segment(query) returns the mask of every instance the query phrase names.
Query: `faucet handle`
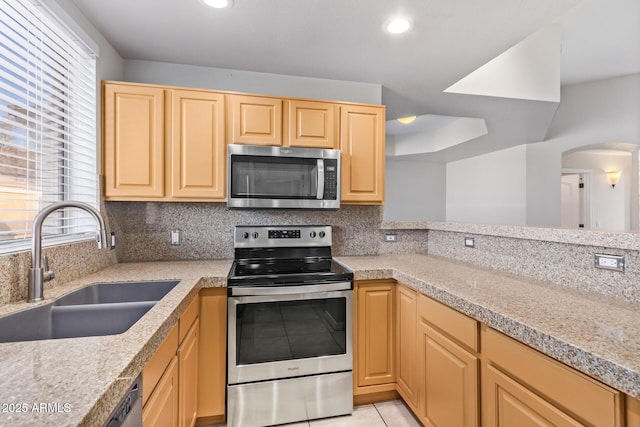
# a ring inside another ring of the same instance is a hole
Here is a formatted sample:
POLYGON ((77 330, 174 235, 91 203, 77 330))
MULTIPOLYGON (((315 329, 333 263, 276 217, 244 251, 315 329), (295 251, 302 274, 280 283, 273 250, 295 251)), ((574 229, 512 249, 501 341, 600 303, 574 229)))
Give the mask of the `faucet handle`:
POLYGON ((55 272, 49 269, 49 265, 48 256, 45 255, 43 258, 43 265, 44 269, 43 276, 43 281, 47 281, 51 280, 56 277, 55 276, 55 272))

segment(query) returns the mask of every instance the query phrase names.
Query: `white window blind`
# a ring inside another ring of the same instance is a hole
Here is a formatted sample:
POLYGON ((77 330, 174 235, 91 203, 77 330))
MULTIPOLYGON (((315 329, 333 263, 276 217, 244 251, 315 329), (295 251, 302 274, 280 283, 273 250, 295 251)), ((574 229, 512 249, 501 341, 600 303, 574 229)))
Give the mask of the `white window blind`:
MULTIPOLYGON (((98 193, 96 157, 96 84, 95 55, 36 0, 0 0, 0 253, 26 249, 30 244, 32 221, 38 211, 52 202, 64 200, 82 201, 98 207, 98 193)), ((96 228, 93 218, 79 209, 70 209, 51 214, 42 228, 46 243, 58 243, 94 237, 96 228)))

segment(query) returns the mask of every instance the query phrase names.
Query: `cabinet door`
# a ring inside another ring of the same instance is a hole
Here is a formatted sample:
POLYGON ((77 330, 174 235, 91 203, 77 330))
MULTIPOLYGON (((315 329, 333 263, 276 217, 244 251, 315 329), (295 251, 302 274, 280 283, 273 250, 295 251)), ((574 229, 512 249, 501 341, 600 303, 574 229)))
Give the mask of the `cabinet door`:
POLYGON ((509 427, 513 426, 532 427, 570 427, 584 426, 542 398, 490 365, 485 365, 483 372, 483 426, 490 427, 509 427))
POLYGON ((277 146, 282 145, 282 100, 274 98, 238 95, 228 95, 227 98, 229 113, 228 123, 229 127, 228 133, 229 143, 256 145, 273 145, 277 146))
POLYGON ((105 83, 103 92, 104 100, 104 156, 105 198, 115 200, 122 198, 128 200, 162 198, 164 194, 164 126, 165 122, 164 99, 165 94, 163 88, 105 83))
POLYGON ((340 127, 340 147, 342 151, 342 176, 342 202, 357 204, 380 204, 384 203, 385 133, 385 111, 383 107, 361 106, 341 106, 340 127))
POLYGON ((334 149, 338 148, 337 125, 337 121, 336 113, 338 110, 335 104, 324 102, 294 100, 290 100, 285 103, 286 108, 284 126, 286 146, 299 147, 334 149))
POLYGON ((226 359, 227 301, 226 288, 208 288, 200 291, 200 312, 199 321, 200 337, 198 361, 198 406, 197 410, 198 418, 202 418, 210 424, 224 423, 226 382, 226 359))
POLYGON ((156 388, 150 397, 143 409, 143 427, 178 427, 178 365, 177 356, 174 356, 160 380, 156 388))
POLYGON ((225 172, 226 146, 224 140, 224 95, 211 92, 204 92, 185 90, 171 90, 171 110, 170 114, 171 126, 171 159, 167 173, 170 178, 171 198, 188 198, 225 199, 225 172))
MULTIPOLYGON (((434 329, 421 318, 419 325, 419 376, 420 380, 419 391, 419 417, 426 426, 433 427, 469 427, 478 425, 478 358, 462 348, 451 340, 434 329)), ((511 424, 517 426, 521 424, 511 424)))
POLYGON ((417 332, 417 295, 415 291, 405 286, 398 284, 396 288, 396 322, 397 334, 396 361, 397 365, 396 372, 396 379, 398 391, 409 406, 415 411, 417 410, 417 392, 418 388, 417 363, 417 348, 416 344, 417 332))
POLYGON ((357 366, 356 370, 357 379, 356 383, 358 387, 390 383, 395 382, 394 363, 394 284, 390 282, 379 282, 377 283, 362 283, 358 285, 356 314, 357 318, 357 366))
POLYGON ((197 411, 198 371, 198 349, 199 327, 199 322, 197 319, 187 334, 178 351, 179 367, 179 390, 180 414, 179 427, 193 427, 196 421, 197 411))

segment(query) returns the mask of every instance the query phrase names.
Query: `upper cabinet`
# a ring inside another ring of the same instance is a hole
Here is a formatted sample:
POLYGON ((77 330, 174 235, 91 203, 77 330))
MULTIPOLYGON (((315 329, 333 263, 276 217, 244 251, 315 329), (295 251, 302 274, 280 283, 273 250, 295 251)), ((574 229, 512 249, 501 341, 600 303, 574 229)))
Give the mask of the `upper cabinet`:
POLYGON ((182 201, 221 200, 225 199, 225 174, 226 146, 224 142, 224 95, 210 91, 184 90, 132 84, 106 82, 104 86, 104 154, 105 200, 178 200, 182 201))
POLYGON ((339 109, 338 105, 327 102, 296 100, 285 101, 285 120, 284 124, 285 134, 284 146, 315 148, 335 149, 339 148, 338 140, 338 125, 339 117, 337 116, 339 109))
POLYGON ((342 105, 340 116, 340 143, 342 166, 342 202, 348 204, 384 204, 385 162, 385 107, 350 105, 342 105))
POLYGON ((274 97, 119 82, 103 82, 103 164, 105 201, 226 201, 226 144, 282 146, 341 150, 341 204, 384 204, 385 107, 298 99, 282 99, 274 97))
POLYGON ((262 145, 282 145, 282 125, 283 103, 282 99, 245 95, 227 95, 228 109, 228 142, 235 144, 262 145))
POLYGON ((105 199, 150 198, 157 199, 164 197, 164 183, 165 171, 164 164, 165 152, 164 148, 165 132, 165 90, 157 87, 112 84, 105 84, 103 92, 104 107, 103 112, 104 140, 104 152, 105 199))
POLYGON ((225 174, 226 146, 224 142, 224 95, 219 93, 181 90, 171 90, 171 112, 166 119, 171 120, 171 140, 169 145, 171 148, 170 177, 171 198, 225 199, 225 174))

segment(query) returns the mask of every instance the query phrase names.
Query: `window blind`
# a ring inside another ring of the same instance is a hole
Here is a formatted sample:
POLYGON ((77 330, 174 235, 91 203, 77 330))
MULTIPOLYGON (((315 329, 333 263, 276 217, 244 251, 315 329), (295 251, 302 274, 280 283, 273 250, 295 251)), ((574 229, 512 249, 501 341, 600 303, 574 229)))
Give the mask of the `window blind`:
MULTIPOLYGON (((55 201, 70 200, 86 202, 98 207, 98 183, 96 159, 96 56, 36 0, 0 0, 0 254, 29 248, 33 218, 40 209, 55 201)), ((45 244, 66 242, 95 236, 96 228, 93 218, 79 209, 69 209, 51 214, 42 227, 45 244)))

